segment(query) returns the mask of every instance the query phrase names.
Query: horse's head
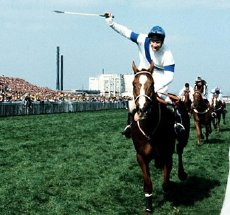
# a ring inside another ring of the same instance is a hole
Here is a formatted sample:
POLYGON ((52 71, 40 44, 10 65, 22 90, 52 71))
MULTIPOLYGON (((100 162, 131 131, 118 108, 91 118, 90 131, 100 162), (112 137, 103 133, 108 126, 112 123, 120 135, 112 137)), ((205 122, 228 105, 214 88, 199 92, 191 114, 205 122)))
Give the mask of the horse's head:
POLYGON ((152 101, 154 93, 154 81, 152 75, 154 67, 154 63, 152 62, 149 68, 140 70, 136 67, 135 63, 133 61, 132 68, 134 72, 133 89, 133 94, 135 102, 137 114, 139 118, 143 119, 151 108, 152 101))
POLYGON ((190 92, 190 90, 189 89, 185 89, 184 92, 184 96, 189 96, 190 92))
POLYGON ((183 95, 182 94, 182 99, 185 103, 186 102, 190 100, 190 90, 189 89, 185 89, 183 95))
POLYGON ((211 106, 213 109, 214 110, 220 110, 221 109, 223 104, 221 100, 218 100, 218 95, 214 94, 211 101, 211 106))
POLYGON ((211 107, 213 107, 215 109, 217 105, 217 96, 214 94, 211 101, 211 107))
POLYGON ((203 101, 202 95, 200 91, 196 90, 195 92, 194 90, 193 99, 193 104, 195 108, 199 107, 200 105, 203 101))
POLYGON ((200 91, 198 92, 203 93, 204 89, 203 83, 201 82, 197 82, 195 85, 194 91, 200 91))

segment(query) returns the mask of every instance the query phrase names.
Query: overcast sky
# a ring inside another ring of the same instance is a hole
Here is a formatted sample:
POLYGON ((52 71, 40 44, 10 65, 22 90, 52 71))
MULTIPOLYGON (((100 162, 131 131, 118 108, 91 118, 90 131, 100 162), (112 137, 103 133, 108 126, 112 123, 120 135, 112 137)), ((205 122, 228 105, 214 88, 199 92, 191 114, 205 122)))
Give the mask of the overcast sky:
POLYGON ((109 11, 115 15, 115 21, 128 27, 138 33, 147 33, 155 25, 161 25, 166 31, 166 43, 172 51, 176 62, 175 78, 170 88, 170 92, 178 92, 186 81, 193 85, 197 75, 206 79, 210 90, 217 85, 221 87, 224 94, 230 94, 230 42, 230 0, 224 0, 146 0, 19 0, 0 0, 0 75, 22 78, 32 83, 43 87, 56 88, 56 47, 60 46, 60 54, 64 56, 64 89, 88 89, 88 77, 100 75, 103 69, 107 73, 131 74, 131 64, 134 59, 138 63, 138 51, 136 45, 110 29, 102 17, 74 16, 54 13, 53 10, 59 10, 90 13, 102 13, 109 11))

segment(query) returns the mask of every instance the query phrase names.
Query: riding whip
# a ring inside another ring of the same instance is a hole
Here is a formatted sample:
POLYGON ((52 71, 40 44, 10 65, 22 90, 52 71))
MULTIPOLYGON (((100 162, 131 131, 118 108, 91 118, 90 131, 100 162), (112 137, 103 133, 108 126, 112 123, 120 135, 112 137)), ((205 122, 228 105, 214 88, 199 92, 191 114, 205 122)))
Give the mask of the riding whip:
MULTIPOLYGON (((64 11, 54 10, 53 12, 62 14, 73 15, 88 16, 94 16, 107 17, 103 14, 98 14, 90 13, 86 13, 74 12, 64 11)), ((114 19, 114 16, 113 17, 114 19)))

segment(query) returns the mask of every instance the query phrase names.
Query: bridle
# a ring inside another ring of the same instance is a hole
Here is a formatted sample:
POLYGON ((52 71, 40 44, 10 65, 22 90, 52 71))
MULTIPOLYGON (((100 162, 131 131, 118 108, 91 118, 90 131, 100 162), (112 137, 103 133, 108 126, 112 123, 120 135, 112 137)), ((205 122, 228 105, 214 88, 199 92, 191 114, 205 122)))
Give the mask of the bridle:
POLYGON ((144 94, 140 95, 138 95, 135 99, 134 101, 136 102, 140 97, 144 97, 151 101, 152 103, 152 98, 144 94))
MULTIPOLYGON (((147 135, 143 129, 141 127, 140 122, 142 119, 141 120, 139 119, 137 120, 137 124, 140 131, 146 138, 146 139, 150 140, 151 138, 151 136, 153 136, 157 129, 160 123, 161 115, 161 111, 160 104, 158 104, 158 120, 157 124, 154 128, 154 129, 151 133, 150 135, 147 135)), ((140 97, 144 97, 147 98, 152 104, 153 99, 149 96, 145 94, 142 94, 138 95, 135 99, 134 98, 135 104, 136 102, 140 97)), ((136 73, 134 77, 138 76, 136 75, 145 74, 149 74, 152 78, 152 74, 150 72, 146 71, 140 71, 136 73)), ((148 112, 148 109, 145 111, 148 112)))
POLYGON ((213 107, 215 112, 217 112, 221 110, 222 110, 222 105, 218 105, 218 101, 216 96, 215 95, 212 99, 212 107, 213 107), (221 107, 218 107, 219 106, 221 107))
MULTIPOLYGON (((199 111, 195 108, 193 108, 193 111, 198 114, 205 114, 209 111, 209 107, 206 107, 208 108, 203 111, 199 111)), ((200 91, 196 90, 194 93, 194 94, 197 93, 202 97, 202 95, 200 91)))
POLYGON ((156 126, 155 126, 153 131, 152 131, 150 135, 147 135, 141 127, 140 124, 140 120, 137 120, 137 124, 140 131, 146 138, 146 139, 150 140, 152 138, 150 137, 154 135, 156 131, 159 126, 161 118, 161 112, 160 103, 158 103, 158 114, 159 112, 158 117, 158 121, 156 126))
MULTIPOLYGON (((140 94, 142 95, 138 95, 134 100, 136 102, 140 97, 144 97, 151 101, 152 103, 152 98, 145 94, 140 94)), ((146 71, 141 71, 137 72, 134 76, 135 78, 137 75, 144 74, 149 74, 151 77, 152 75, 150 72, 146 71)))

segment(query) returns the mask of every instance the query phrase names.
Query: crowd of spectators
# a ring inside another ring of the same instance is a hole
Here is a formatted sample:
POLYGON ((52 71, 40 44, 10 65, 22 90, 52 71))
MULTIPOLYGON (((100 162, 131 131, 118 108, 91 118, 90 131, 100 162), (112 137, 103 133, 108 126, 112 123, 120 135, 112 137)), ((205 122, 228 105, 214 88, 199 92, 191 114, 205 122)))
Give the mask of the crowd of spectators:
POLYGON ((102 101, 102 102, 126 100, 130 98, 126 97, 122 97, 118 96, 108 97, 96 95, 77 94, 74 92, 70 92, 55 90, 50 89, 46 87, 40 87, 36 85, 30 83, 21 78, 11 77, 0 76, 0 102, 13 102, 29 100, 32 102, 35 101, 102 101))

